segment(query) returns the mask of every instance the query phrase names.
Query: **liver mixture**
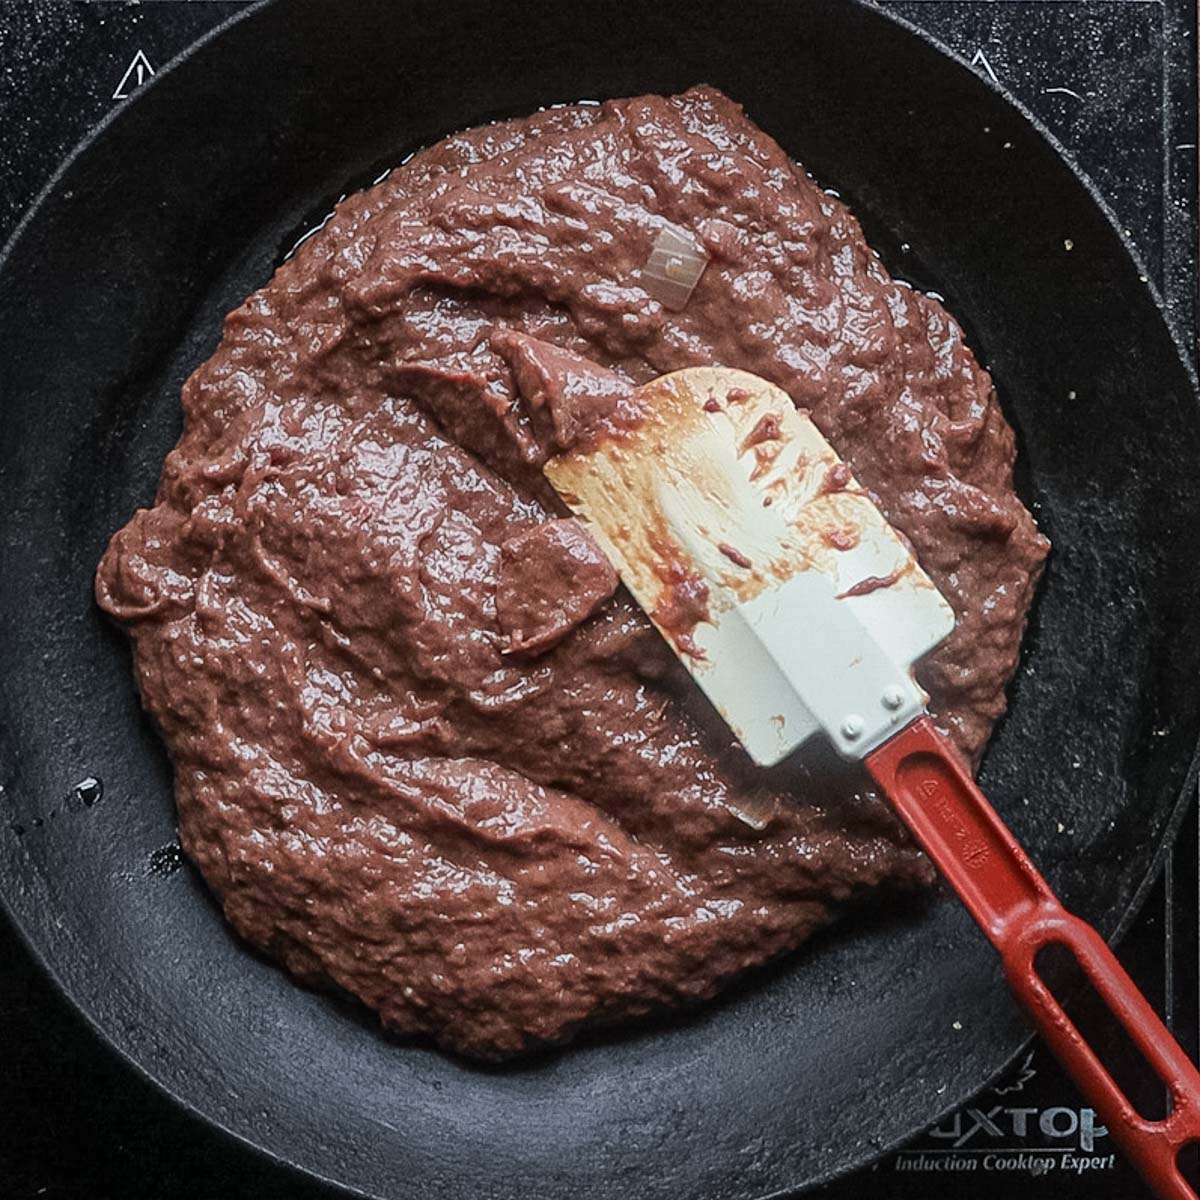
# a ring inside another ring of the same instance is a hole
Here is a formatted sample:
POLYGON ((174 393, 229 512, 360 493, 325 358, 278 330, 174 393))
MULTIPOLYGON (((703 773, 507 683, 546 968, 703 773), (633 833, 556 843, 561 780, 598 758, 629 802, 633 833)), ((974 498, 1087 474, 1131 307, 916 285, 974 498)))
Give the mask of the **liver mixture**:
POLYGON ((1001 711, 1046 543, 1013 491, 1014 440, 988 378, 941 304, 890 277, 849 213, 718 91, 555 109, 449 137, 352 198, 226 321, 220 345, 183 388, 184 433, 166 459, 156 500, 115 535, 97 571, 98 602, 130 630, 141 697, 171 749, 182 843, 240 934, 306 982, 338 985, 377 1010, 385 1025, 472 1056, 498 1057, 569 1036, 582 1026, 709 996, 739 972, 791 948, 875 889, 924 886, 932 871, 885 804, 857 774, 820 771, 805 755, 767 773, 753 768, 579 528, 566 523, 539 465, 634 385, 676 368, 713 363, 755 371, 790 392, 853 468, 957 611, 958 629, 919 669, 939 726, 975 761, 1001 711), (643 285, 641 271, 665 222, 694 236, 710 260, 685 309, 668 312, 643 285), (737 818, 739 804, 766 815, 761 832, 737 818))

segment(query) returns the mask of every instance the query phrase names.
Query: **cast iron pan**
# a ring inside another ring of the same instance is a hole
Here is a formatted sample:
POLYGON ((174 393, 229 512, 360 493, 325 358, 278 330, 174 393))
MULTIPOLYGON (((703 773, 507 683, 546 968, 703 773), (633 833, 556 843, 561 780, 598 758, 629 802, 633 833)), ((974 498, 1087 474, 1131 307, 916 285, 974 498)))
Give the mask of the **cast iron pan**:
POLYGON ((894 273, 943 292, 996 381, 1023 440, 1022 487, 1055 545, 1011 705, 986 761, 983 785, 1067 902, 1112 935, 1129 919, 1171 833, 1200 729, 1200 642, 1190 620, 1200 589, 1200 427, 1192 380, 1152 290, 1096 197, 1021 110, 900 22, 854 3, 643 4, 416 0, 330 5, 314 1, 253 8, 165 71, 72 157, 18 233, 0 269, 0 784, 0 892, 31 946, 99 1033, 182 1104, 281 1160, 378 1198, 758 1197, 812 1183, 875 1158, 981 1087, 1027 1036, 990 949, 955 901, 860 919, 692 1016, 596 1040, 511 1070, 480 1070, 425 1047, 386 1040, 356 1009, 302 990, 235 941, 192 870, 161 871, 174 835, 170 769, 135 697, 125 641, 92 606, 91 576, 109 535, 152 496, 163 456, 178 435, 181 380, 214 348, 222 315, 267 278, 281 253, 344 187, 451 130, 554 102, 717 84, 854 207, 894 273), (104 799, 88 808, 72 788, 89 774, 104 779, 104 799))

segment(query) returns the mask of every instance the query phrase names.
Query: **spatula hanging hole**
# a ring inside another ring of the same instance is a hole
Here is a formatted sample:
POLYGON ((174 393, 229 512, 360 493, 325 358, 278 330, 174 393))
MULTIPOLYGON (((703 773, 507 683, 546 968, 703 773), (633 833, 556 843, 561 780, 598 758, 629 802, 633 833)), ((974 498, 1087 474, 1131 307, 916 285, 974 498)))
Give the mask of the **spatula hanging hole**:
POLYGON ((1147 1120, 1157 1121, 1169 1116, 1172 1105, 1169 1089, 1094 987, 1072 950, 1064 944, 1055 943, 1042 948, 1035 957, 1034 965, 1038 975, 1069 1014, 1085 1040, 1093 1049, 1112 1078, 1138 1113, 1147 1120))

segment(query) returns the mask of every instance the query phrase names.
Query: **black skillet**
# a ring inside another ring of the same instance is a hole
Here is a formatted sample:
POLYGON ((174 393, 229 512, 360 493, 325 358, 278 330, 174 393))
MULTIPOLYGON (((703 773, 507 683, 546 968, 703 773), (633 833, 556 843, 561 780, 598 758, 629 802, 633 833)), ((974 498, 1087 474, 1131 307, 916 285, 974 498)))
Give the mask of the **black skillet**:
POLYGON ((162 457, 178 435, 180 382, 214 347, 222 314, 263 281, 296 234, 345 186, 458 127, 560 101, 716 83, 854 207, 894 273, 943 292, 996 381, 1023 440, 1022 485, 1055 547, 1006 719, 985 762, 982 783, 1067 903, 1112 936, 1127 924, 1174 828, 1200 728, 1200 641, 1190 627, 1200 584, 1200 426, 1192 378, 1139 265, 1097 198, 1027 115, 906 25, 857 3, 742 1, 732 4, 423 0, 330 4, 313 1, 251 8, 162 74, 70 158, 8 248, 0 272, 0 805, 0 893, 35 952, 96 1031, 179 1102, 284 1162, 376 1197, 757 1197, 810 1184, 873 1159, 979 1089, 1027 1036, 990 948, 955 902, 850 921, 806 951, 695 1014, 595 1040, 511 1070, 480 1070, 419 1045, 389 1042, 355 1009, 302 990, 236 942, 190 869, 163 878, 151 865, 174 837, 169 765, 137 705, 125 644, 91 604, 91 573, 110 533, 152 496, 162 457), (89 808, 72 791, 89 774, 103 778, 104 798, 89 808))

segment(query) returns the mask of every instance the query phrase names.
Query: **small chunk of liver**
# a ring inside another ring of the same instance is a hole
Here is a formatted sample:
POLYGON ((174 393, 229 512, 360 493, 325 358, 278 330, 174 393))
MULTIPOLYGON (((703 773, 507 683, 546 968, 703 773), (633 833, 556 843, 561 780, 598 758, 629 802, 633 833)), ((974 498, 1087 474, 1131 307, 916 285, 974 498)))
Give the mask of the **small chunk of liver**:
POLYGON ((589 617, 615 592, 619 582, 616 572, 587 530, 575 519, 552 520, 505 541, 501 547, 501 563, 496 596, 497 617, 511 653, 539 654, 548 650, 589 617))

